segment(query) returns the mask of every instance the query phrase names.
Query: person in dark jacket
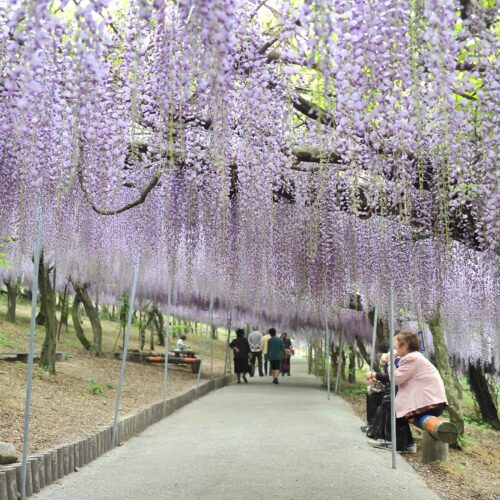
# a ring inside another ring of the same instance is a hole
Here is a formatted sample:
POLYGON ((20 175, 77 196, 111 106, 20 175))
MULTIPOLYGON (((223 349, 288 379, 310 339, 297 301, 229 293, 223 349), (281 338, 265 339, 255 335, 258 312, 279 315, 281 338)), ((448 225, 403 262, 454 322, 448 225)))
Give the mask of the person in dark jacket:
POLYGON ((272 327, 268 332, 271 337, 268 342, 268 359, 270 363, 271 372, 273 377, 273 383, 278 385, 278 379, 280 368, 281 362, 284 356, 284 348, 282 340, 276 336, 276 330, 272 327))
POLYGON ((234 356, 234 370, 237 377, 237 383, 240 384, 241 382, 241 374, 245 383, 249 383, 246 377, 246 373, 249 372, 249 362, 250 346, 248 340, 244 336, 244 329, 237 329, 236 332, 237 338, 232 340, 229 346, 233 350, 234 356))
MULTIPOLYGON (((374 436, 373 430, 375 415, 377 410, 381 404, 384 395, 389 393, 390 389, 388 383, 375 380, 371 382, 368 386, 366 398, 366 406, 367 424, 361 427, 361 431, 365 433, 369 437, 373 438, 374 436)), ((388 345, 385 343, 380 343, 375 346, 375 357, 380 369, 387 373, 387 359, 385 355, 388 350, 388 345)))
POLYGON ((290 377, 290 365, 291 357, 293 353, 293 349, 291 340, 286 332, 282 332, 281 339, 283 344, 284 350, 284 356, 281 363, 281 373, 283 377, 286 373, 290 377))

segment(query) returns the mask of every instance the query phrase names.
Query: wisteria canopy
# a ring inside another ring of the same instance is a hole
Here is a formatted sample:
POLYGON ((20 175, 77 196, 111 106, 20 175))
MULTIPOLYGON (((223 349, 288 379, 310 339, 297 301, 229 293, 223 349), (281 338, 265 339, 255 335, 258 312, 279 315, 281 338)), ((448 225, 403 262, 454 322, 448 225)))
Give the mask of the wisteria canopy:
POLYGON ((68 277, 98 288, 102 302, 113 302, 130 287, 135 261, 141 257, 138 291, 139 301, 166 304, 168 276, 174 276, 174 311, 195 318, 203 318, 213 297, 221 323, 232 310, 234 323, 249 318, 311 332, 322 330, 326 317, 333 325, 352 294, 359 294, 364 310, 376 306, 381 315, 387 315, 391 282, 398 310, 412 319, 425 319, 438 310, 442 315, 450 351, 477 358, 499 353, 500 158, 499 139, 500 68, 498 11, 493 0, 129 0, 13 0, 0 3, 0 236, 8 266, 0 271, 4 278, 21 276, 30 284, 36 206, 43 208, 43 246, 46 257, 57 267, 57 288, 62 289, 68 277))

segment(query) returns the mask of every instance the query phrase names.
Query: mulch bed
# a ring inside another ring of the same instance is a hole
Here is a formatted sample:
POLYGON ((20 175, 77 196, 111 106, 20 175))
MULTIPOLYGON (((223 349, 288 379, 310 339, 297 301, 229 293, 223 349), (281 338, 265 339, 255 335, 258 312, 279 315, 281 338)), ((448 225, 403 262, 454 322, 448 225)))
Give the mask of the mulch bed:
MULTIPOLYGON (((120 361, 106 358, 97 359, 82 353, 66 361, 56 363, 56 376, 49 376, 37 367, 34 368, 30 429, 30 454, 34 453, 97 431, 100 426, 109 424, 113 421, 116 390, 119 377, 120 361)), ((22 443, 26 382, 26 364, 0 361, 0 441, 12 442, 20 454, 22 450, 22 443)), ((150 366, 128 362, 126 369, 120 416, 133 412, 147 405, 163 399, 163 366, 150 366)), ((187 390, 195 385, 196 375, 192 373, 190 367, 179 367, 169 364, 169 396, 174 396, 187 390)), ((214 365, 214 375, 222 375, 223 365, 217 362, 214 365)), ((210 369, 209 365, 202 373, 202 378, 208 378, 210 369)))

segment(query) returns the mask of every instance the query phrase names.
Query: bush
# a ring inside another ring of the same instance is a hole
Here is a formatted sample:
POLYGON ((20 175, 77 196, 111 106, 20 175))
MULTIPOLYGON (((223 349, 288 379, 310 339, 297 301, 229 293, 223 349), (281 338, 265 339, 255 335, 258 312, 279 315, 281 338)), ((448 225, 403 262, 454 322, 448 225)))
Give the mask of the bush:
POLYGON ((101 385, 96 382, 94 379, 90 380, 90 386, 88 390, 91 394, 98 395, 96 396, 106 397, 106 393, 101 385))

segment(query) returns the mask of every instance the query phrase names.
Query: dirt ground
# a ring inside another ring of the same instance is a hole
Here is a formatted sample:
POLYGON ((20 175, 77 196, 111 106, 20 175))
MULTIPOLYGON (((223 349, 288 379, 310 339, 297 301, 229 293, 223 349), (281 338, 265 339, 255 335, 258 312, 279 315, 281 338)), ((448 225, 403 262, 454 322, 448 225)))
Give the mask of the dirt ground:
MULTIPOLYGON (((34 367, 30 432, 30 454, 77 438, 84 435, 97 431, 100 426, 112 424, 121 361, 109 358, 99 359, 91 357, 83 352, 65 361, 57 363, 55 376, 48 376, 36 366, 34 367)), ((0 440, 12 443, 21 455, 26 383, 26 363, 0 361, 0 440)), ((151 366, 128 362, 126 368, 120 416, 124 416, 149 404, 161 401, 163 397, 163 366, 151 366)), ((169 398, 192 388, 196 381, 196 376, 189 367, 169 365, 169 398)), ((214 361, 214 375, 222 375, 223 366, 218 359, 214 361)), ((202 378, 207 379, 210 375, 210 361, 202 373, 202 378)))
MULTIPOLYGON (((500 499, 500 433, 489 429, 485 429, 472 425, 466 424, 465 437, 466 443, 462 451, 449 448, 449 460, 445 463, 423 464, 421 453, 421 431, 412 427, 412 432, 417 443, 417 455, 402 455, 422 477, 430 488, 434 490, 443 500, 481 500, 500 499)), ((366 405, 364 396, 357 396, 342 394, 343 398, 351 404, 355 413, 364 419, 366 415, 366 405)))

